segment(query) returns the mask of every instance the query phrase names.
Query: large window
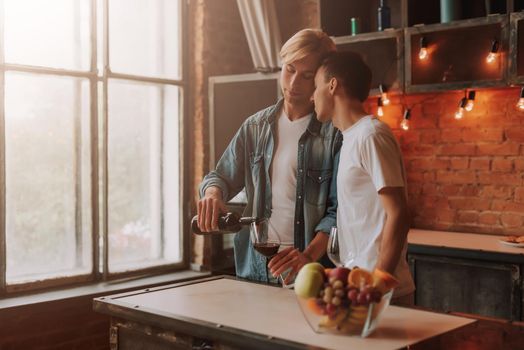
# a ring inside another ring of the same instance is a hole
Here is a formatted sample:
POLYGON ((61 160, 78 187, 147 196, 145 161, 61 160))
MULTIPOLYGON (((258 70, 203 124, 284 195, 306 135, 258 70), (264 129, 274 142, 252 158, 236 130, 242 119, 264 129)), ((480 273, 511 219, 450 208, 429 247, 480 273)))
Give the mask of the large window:
POLYGON ((181 229, 180 140, 183 100, 182 38, 183 0, 0 0, 0 131, 3 142, 0 147, 0 293, 84 281, 95 281, 124 275, 184 267, 181 229))

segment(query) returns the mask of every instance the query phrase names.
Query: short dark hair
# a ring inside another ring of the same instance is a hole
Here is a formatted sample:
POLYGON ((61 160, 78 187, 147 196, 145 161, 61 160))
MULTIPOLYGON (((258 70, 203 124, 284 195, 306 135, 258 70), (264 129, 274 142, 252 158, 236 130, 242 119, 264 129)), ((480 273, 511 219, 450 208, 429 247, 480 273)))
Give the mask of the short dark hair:
POLYGON ((371 69, 369 67, 358 53, 349 51, 344 51, 342 52, 332 52, 325 58, 321 65, 324 69, 324 76, 327 82, 334 77, 338 79, 341 83, 343 88, 350 97, 354 97, 363 102, 368 98, 371 85, 372 75, 371 69))

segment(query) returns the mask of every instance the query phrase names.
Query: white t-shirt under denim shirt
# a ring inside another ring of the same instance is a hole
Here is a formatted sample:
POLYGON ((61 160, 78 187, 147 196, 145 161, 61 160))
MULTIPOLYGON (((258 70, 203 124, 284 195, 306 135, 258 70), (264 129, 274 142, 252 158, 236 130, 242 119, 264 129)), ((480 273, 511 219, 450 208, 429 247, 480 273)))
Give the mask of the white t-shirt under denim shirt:
MULTIPOLYGON (((350 267, 356 266, 370 270, 374 269, 378 261, 380 247, 386 214, 378 193, 384 187, 407 187, 406 176, 399 145, 388 126, 374 117, 370 115, 364 117, 349 128, 343 131, 343 143, 340 153, 340 159, 337 177, 337 194, 338 198, 337 225, 339 232, 340 254, 341 260, 345 266, 350 267)), ((406 259, 407 241, 403 248, 400 260, 395 270, 394 274, 401 283, 394 292, 395 297, 403 296, 413 292, 415 288, 406 259)))
POLYGON ((272 210, 269 221, 268 234, 270 242, 274 236, 278 234, 281 242, 281 250, 289 246, 294 246, 294 225, 296 194, 298 154, 298 143, 300 138, 306 130, 313 114, 291 121, 282 108, 278 116, 276 136, 276 147, 273 155, 271 167, 272 210))

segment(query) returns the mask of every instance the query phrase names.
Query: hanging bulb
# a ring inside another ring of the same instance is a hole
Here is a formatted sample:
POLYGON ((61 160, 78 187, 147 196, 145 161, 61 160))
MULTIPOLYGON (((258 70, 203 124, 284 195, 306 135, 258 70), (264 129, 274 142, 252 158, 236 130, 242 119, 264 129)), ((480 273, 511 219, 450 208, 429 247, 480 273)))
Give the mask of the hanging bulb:
POLYGON ((427 46, 427 41, 425 37, 421 37, 420 40, 420 45, 419 58, 420 60, 424 60, 427 59, 428 55, 427 46))
POLYGON ((387 95, 387 89, 383 86, 385 85, 380 84, 379 87, 379 88, 381 95, 383 105, 386 106, 390 104, 390 101, 387 95))
POLYGON ((499 44, 497 40, 493 40, 492 42, 491 49, 487 57, 486 58, 487 63, 493 63, 496 59, 498 53, 499 45, 499 44))
POLYGON ((377 110, 377 114, 380 118, 381 117, 384 115, 383 108, 383 102, 381 97, 379 97, 377 103, 378 107, 377 110))
POLYGON ((473 109, 474 105, 474 102, 476 93, 473 89, 472 91, 469 91, 467 101, 467 103, 465 107, 465 110, 469 112, 473 109))
POLYGON ((404 114, 403 119, 400 125, 401 128, 406 131, 409 130, 409 120, 411 116, 411 112, 409 108, 405 110, 404 114))
POLYGON ((524 87, 521 88, 520 97, 518 101, 516 106, 520 111, 524 111, 524 87))
POLYGON ((465 107, 467 103, 467 99, 465 98, 466 97, 462 98, 459 104, 459 108, 455 114, 455 119, 457 119, 458 120, 463 118, 465 107))

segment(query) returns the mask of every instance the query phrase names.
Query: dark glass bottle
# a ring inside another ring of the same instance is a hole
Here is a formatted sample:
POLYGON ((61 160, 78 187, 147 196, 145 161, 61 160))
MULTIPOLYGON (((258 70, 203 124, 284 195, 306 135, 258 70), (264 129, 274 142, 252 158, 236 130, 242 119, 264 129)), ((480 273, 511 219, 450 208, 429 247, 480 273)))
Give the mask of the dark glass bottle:
POLYGON ((202 232, 198 226, 198 215, 193 217, 191 223, 191 228, 194 233, 199 234, 228 233, 237 232, 244 226, 249 225, 254 222, 260 222, 262 219, 255 217, 242 217, 238 214, 234 212, 229 212, 219 216, 218 221, 218 231, 210 232, 202 232))
POLYGON ((380 4, 378 8, 378 22, 377 20, 378 27, 378 31, 383 31, 383 30, 391 27, 391 13, 390 9, 385 2, 385 0, 380 0, 380 4))

